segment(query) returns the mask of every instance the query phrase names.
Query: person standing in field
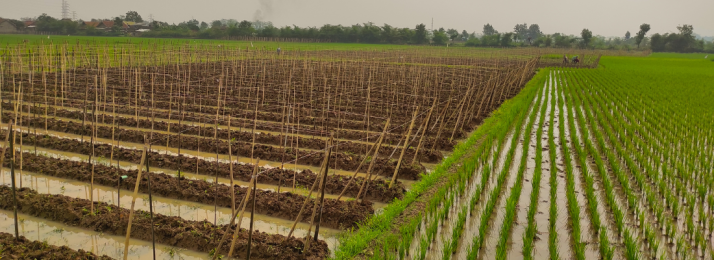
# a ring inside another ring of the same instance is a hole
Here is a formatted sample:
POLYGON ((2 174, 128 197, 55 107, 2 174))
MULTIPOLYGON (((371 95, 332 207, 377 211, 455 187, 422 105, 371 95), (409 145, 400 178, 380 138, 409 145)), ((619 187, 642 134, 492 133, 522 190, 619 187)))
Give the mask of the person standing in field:
POLYGON ((281 48, 279 46, 277 49, 277 53, 279 56, 281 52, 281 48))
POLYGON ((567 64, 568 62, 568 58, 565 54, 563 57, 563 64, 567 64))

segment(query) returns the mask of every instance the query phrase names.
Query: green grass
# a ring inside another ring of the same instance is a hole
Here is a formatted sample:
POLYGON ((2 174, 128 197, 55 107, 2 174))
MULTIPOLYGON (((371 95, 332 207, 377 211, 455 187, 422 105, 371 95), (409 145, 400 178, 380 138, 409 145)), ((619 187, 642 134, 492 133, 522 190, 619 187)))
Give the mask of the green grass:
MULTIPOLYGON (((135 37, 112 37, 90 36, 69 36, 53 35, 49 37, 45 35, 15 35, 17 34, 4 35, 0 34, 0 48, 4 48, 7 45, 21 44, 25 39, 32 45, 53 43, 86 44, 132 45, 143 44, 154 44, 170 46, 177 46, 189 44, 196 45, 220 45, 230 47, 245 48, 251 46, 251 42, 247 41, 192 39, 149 38, 135 37)), ((271 50, 276 50, 279 46, 283 50, 391 50, 429 48, 447 48, 445 47, 417 46, 407 45, 371 44, 349 43, 310 43, 288 42, 261 42, 255 41, 252 48, 265 48, 271 50)))
POLYGON ((655 58, 664 58, 685 59, 705 59, 704 57, 708 56, 708 60, 714 59, 714 53, 653 53, 648 57, 655 58))

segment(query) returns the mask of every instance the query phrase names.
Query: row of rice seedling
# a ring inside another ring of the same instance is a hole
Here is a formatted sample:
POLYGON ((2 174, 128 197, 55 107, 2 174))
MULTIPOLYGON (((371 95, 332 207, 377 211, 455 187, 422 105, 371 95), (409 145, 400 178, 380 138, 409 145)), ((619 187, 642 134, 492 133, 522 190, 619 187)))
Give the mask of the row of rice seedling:
POLYGON ((550 89, 550 85, 546 85, 543 89, 544 94, 544 105, 541 106, 538 129, 538 133, 536 136, 535 159, 535 166, 531 183, 532 183, 532 189, 527 214, 527 221, 528 221, 526 229, 523 235, 523 248, 522 250, 524 259, 534 259, 534 242, 537 232, 537 226, 535 220, 535 214, 536 216, 539 201, 538 199, 540 195, 540 185, 542 173, 542 165, 543 159, 542 152, 542 131, 546 116, 546 111, 548 102, 553 100, 548 100, 549 96, 545 95, 550 89))
MULTIPOLYGON (((573 251, 576 259, 581 260, 585 259, 585 244, 581 242, 582 234, 580 220, 581 220, 580 209, 576 196, 574 175, 573 172, 574 171, 571 159, 571 153, 566 136, 565 125, 565 115, 567 112, 564 108, 564 100, 562 99, 561 92, 563 91, 563 87, 561 87, 556 94, 560 112, 558 115, 560 137, 560 145, 563 156, 563 160, 565 163, 566 194, 568 206, 568 210, 571 229, 571 235, 573 251)), ((559 76, 558 80, 561 86, 564 86, 564 83, 559 76)))
POLYGON ((609 223, 606 216, 601 216, 598 208, 599 199, 594 190, 595 184, 595 179, 591 172, 586 152, 583 148, 582 136, 587 134, 586 130, 584 134, 576 129, 574 113, 577 113, 573 105, 573 98, 565 92, 567 88, 563 88, 563 94, 567 102, 564 102, 567 110, 568 118, 568 124, 571 134, 571 144, 575 151, 576 163, 579 166, 582 177, 585 181, 583 187, 587 201, 587 209, 590 219, 591 228, 598 239, 598 251, 602 259, 613 259, 615 252, 609 240, 607 231, 609 223), (603 222, 601 217, 605 218, 603 222))
MULTIPOLYGON (((515 184, 510 190, 510 194, 506 201, 506 212, 500 230, 500 234, 496 249, 496 259, 506 259, 508 252, 508 241, 510 237, 513 224, 517 213, 516 209, 522 189, 524 174, 526 170, 531 138, 533 135, 533 128, 537 115, 536 111, 541 111, 545 107, 542 103, 544 95, 539 95, 537 100, 531 111, 527 125, 523 136, 525 137, 522 143, 522 155, 520 159, 520 163, 517 170, 517 174, 515 184)), ((542 121, 538 123, 542 125, 542 121)))
POLYGON ((550 205, 549 209, 548 244, 550 259, 560 259, 560 252, 558 244, 558 234, 556 225, 558 216, 557 199, 557 179, 558 171, 557 164, 556 147, 554 135, 555 114, 556 110, 555 97, 556 87, 551 74, 550 82, 554 89, 550 92, 552 103, 550 113, 548 136, 548 147, 550 167, 550 176, 549 180, 550 192, 550 205))
MULTIPOLYGON (((703 251, 707 246, 703 239, 704 235, 700 229, 694 230, 694 217, 700 216, 697 225, 706 228, 705 223, 707 216, 705 216, 702 203, 697 203, 697 199, 704 203, 705 192, 697 193, 684 192, 684 194, 680 194, 672 195, 668 188, 664 188, 668 185, 662 182, 654 183, 645 178, 641 172, 655 172, 648 160, 647 153, 655 149, 662 150, 669 150, 656 144, 652 147, 654 142, 641 140, 638 133, 633 136, 632 132, 639 133, 639 132, 648 133, 631 126, 628 129, 623 119, 619 117, 611 117, 608 121, 613 122, 613 127, 617 128, 618 136, 625 147, 619 149, 624 149, 626 153, 632 154, 633 158, 627 155, 623 159, 628 168, 634 169, 635 177, 639 181, 641 188, 647 193, 643 197, 652 207, 651 211, 656 212, 656 218, 660 219, 665 210, 659 201, 663 200, 671 203, 673 205, 667 205, 673 210, 672 215, 675 216, 674 221, 674 227, 669 229, 686 229, 685 235, 689 242, 695 249, 703 251), (678 211, 686 211, 684 218, 677 219, 678 211), (654 195, 652 194, 651 185, 660 187, 654 195), (695 207, 698 204, 700 210, 695 212, 695 207), (619 125, 626 126, 624 130, 619 125), (702 214, 695 214, 698 212, 702 212, 702 214)), ((694 190, 704 191, 704 189, 698 189, 693 186, 685 187, 680 181, 680 179, 690 179, 692 175, 687 173, 687 177, 675 178, 668 178, 673 182, 675 187, 684 187, 680 189, 689 191, 694 190)), ((638 109, 629 109, 625 110, 619 109, 622 112, 615 115, 623 116, 626 120, 630 113, 637 113, 638 109)), ((677 242, 677 251, 684 255, 688 250, 684 246, 677 242)), ((688 152, 677 152, 684 155, 680 157, 687 157, 688 152)), ((686 172, 679 168, 675 172, 686 172)), ((656 131, 655 137, 662 131, 656 131)), ((685 240, 685 238, 680 238, 676 241, 685 240)), ((645 136, 651 136, 651 134, 645 134, 645 136)), ((645 232, 646 235, 652 231, 645 232)), ((671 237, 673 243, 675 238, 671 237)))
POLYGON ((513 161, 520 136, 523 131, 524 124, 523 123, 527 116, 533 110, 532 106, 530 109, 525 109, 521 115, 520 119, 516 121, 515 127, 510 145, 501 169, 496 178, 496 182, 493 186, 489 194, 485 203, 481 205, 482 209, 478 225, 478 230, 476 234, 472 239, 470 248, 467 251, 467 260, 477 259, 482 254, 481 250, 488 235, 487 233, 493 212, 496 207, 501 194, 513 161))
MULTIPOLYGON (((659 244, 667 244, 667 242, 661 243, 665 234, 674 241, 675 237, 673 225, 670 218, 658 219, 655 223, 661 223, 657 229, 653 228, 647 219, 654 219, 655 215, 651 212, 661 212, 665 210, 661 204, 661 200, 655 199, 658 194, 654 194, 650 188, 650 183, 645 182, 643 174, 632 161, 629 154, 636 154, 634 150, 625 151, 619 142, 615 142, 616 138, 612 131, 608 122, 618 122, 612 117, 602 120, 611 114, 609 113, 604 113, 596 108, 594 110, 596 115, 600 116, 599 121, 600 125, 611 142, 609 143, 615 150, 619 156, 617 159, 610 155, 611 164, 616 173, 624 170, 628 171, 634 176, 635 186, 630 186, 629 189, 641 191, 641 196, 637 199, 643 199, 642 204, 635 200, 633 204, 632 197, 628 199, 631 205, 634 205, 632 214, 638 218, 640 229, 649 250, 640 250, 643 252, 648 252, 653 255, 658 255, 659 244), (623 158, 625 167, 619 168, 619 158, 623 158), (650 210, 639 210, 643 206, 650 210), (663 235, 660 231, 662 230, 667 230, 663 235)), ((674 252, 681 255, 686 253, 689 250, 679 249, 674 252)), ((621 131, 617 136, 625 137, 625 133, 621 131)), ((633 249, 626 250, 633 253, 639 250, 633 249)), ((672 254, 668 247, 666 254, 672 254)), ((599 143, 603 139, 599 136, 599 143)), ((605 111, 613 111, 609 109, 605 111)), ((624 125, 624 122, 619 122, 624 125)), ((613 152, 608 153, 613 155, 613 152)))
MULTIPOLYGON (((611 218, 614 222, 616 232, 619 239, 627 227, 625 226, 627 219, 625 219, 625 213, 622 209, 623 207, 618 199, 619 195, 616 194, 615 185, 608 174, 608 170, 603 159, 600 155, 601 148, 597 146, 592 140, 586 118, 591 119, 592 115, 583 109, 583 105, 573 86, 576 82, 570 79, 566 88, 569 93, 569 100, 568 104, 575 107, 577 122, 586 149, 583 149, 581 158, 591 158, 595 164, 597 175, 592 175, 593 183, 597 181, 601 183, 602 190, 600 191, 604 197, 604 201, 611 214, 611 218)), ((613 255, 613 251, 603 245, 609 245, 609 239, 604 229, 601 229, 599 239, 601 245, 599 249, 601 257, 608 259, 612 259, 613 255)))

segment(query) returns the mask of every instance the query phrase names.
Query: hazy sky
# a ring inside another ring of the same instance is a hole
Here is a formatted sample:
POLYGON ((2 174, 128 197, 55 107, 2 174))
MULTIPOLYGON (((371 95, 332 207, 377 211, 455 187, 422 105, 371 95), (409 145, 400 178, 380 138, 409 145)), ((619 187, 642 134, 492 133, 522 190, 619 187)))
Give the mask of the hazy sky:
MULTIPOLYGON (((612 36, 623 36, 627 30, 634 34, 642 22, 651 24, 651 33, 675 32, 678 24, 693 24, 695 33, 705 36, 714 36, 714 0, 545 0, 541 1, 523 0, 488 1, 446 0, 361 0, 357 1, 335 0, 120 0, 68 0, 71 11, 75 11, 78 19, 109 18, 124 14, 130 10, 136 10, 146 21, 152 13, 154 19, 171 23, 178 23, 192 18, 209 23, 213 20, 220 19, 253 20, 258 17, 277 25, 320 26, 326 23, 348 25, 366 22, 372 22, 380 26, 385 23, 399 27, 412 27, 422 22, 430 29, 432 17, 434 29, 441 27, 480 33, 484 24, 491 23, 498 31, 512 31, 516 23, 538 23, 544 33, 554 33, 579 34, 583 28, 589 28, 595 35, 612 36)), ((42 13, 61 18, 61 0, 0 0, 0 17, 12 18, 35 17, 42 13)))

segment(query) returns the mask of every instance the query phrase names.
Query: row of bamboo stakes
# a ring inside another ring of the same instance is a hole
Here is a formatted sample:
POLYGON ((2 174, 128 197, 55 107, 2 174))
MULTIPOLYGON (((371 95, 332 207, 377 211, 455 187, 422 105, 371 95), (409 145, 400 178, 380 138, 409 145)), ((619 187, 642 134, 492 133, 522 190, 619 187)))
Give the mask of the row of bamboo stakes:
MULTIPOLYGON (((504 96, 506 90, 506 86, 510 86, 514 82, 508 83, 504 82, 502 77, 495 77, 491 75, 492 78, 487 81, 484 88, 487 91, 478 91, 475 82, 470 82, 469 87, 465 95, 459 100, 457 100, 458 105, 457 108, 449 113, 448 108, 452 101, 451 97, 441 113, 435 120, 444 122, 456 119, 456 127, 461 123, 467 121, 465 117, 470 114, 471 118, 475 113, 477 117, 481 114, 483 104, 488 100, 488 103, 493 103, 494 98, 499 99, 504 96), (474 104, 476 99, 481 99, 481 105, 477 108, 474 104), (497 96, 497 89, 501 91, 497 96), (495 87, 502 86, 499 88, 495 87)), ((428 113, 425 110, 420 113, 418 104, 416 104, 416 99, 414 99, 415 108, 406 134, 400 143, 404 142, 396 168, 391 178, 390 187, 395 183, 398 171, 402 163, 403 158, 407 148, 414 142, 419 134, 421 137, 418 143, 417 150, 421 149, 425 134, 429 128, 429 124, 432 119, 432 114, 437 107, 444 104, 434 99, 431 106, 428 110, 428 113), (420 125, 413 138, 411 135, 417 118, 425 113, 427 113, 426 117, 420 125)), ((321 194, 320 200, 315 200, 308 233, 309 235, 311 231, 313 223, 315 223, 315 217, 317 217, 315 228, 314 240, 316 240, 318 235, 324 196, 324 190, 325 180, 329 167, 330 159, 330 155, 333 151, 333 147, 336 147, 332 137, 325 148, 325 158, 322 164, 321 169, 306 198, 301 210, 292 227, 288 237, 291 237, 297 223, 301 218, 304 210, 315 188, 319 188, 317 192, 321 194), (320 209, 318 214, 318 206, 320 209)), ((96 137, 96 124, 98 121, 98 112, 100 109, 99 94, 100 86, 103 86, 105 95, 103 100, 107 100, 106 93, 107 87, 107 67, 100 68, 99 55, 97 55, 97 60, 94 64, 99 76, 94 76, 94 85, 96 88, 94 91, 94 100, 92 108, 92 115, 90 143, 92 144, 92 152, 89 158, 90 164, 94 155, 94 144, 96 137), (101 77, 101 85, 99 78, 101 77)), ((154 104, 154 82, 155 78, 152 74, 151 79, 151 92, 152 130, 149 137, 145 137, 145 142, 142 154, 142 157, 137 178, 137 182, 134 191, 134 198, 131 205, 129 220, 126 237, 124 258, 125 256, 125 260, 128 254, 129 240, 131 229, 131 222, 133 218, 135 200, 142 174, 143 169, 142 165, 146 165, 146 171, 149 171, 149 164, 145 154, 150 151, 151 142, 148 140, 153 140, 154 104)), ((241 215, 233 235, 235 242, 241 223, 243 214, 250 198, 250 189, 252 189, 253 197, 253 208, 255 207, 255 192, 257 180, 259 176, 258 169, 259 157, 254 164, 254 171, 249 188, 249 192, 244 198, 239 206, 240 210, 236 209, 234 185, 233 184, 233 166, 231 162, 230 167, 231 193, 233 193, 232 202, 232 213, 231 224, 226 227, 229 228, 233 225, 236 217, 241 215)), ((386 133, 390 132, 390 125, 391 117, 388 117, 382 132, 366 154, 373 154, 372 158, 376 158, 382 145, 386 133)), ((16 96, 12 99, 15 104, 15 120, 10 122, 17 122, 18 118, 22 120, 22 114, 17 110, 22 106, 24 99, 22 98, 23 94, 22 85, 16 91, 13 86, 13 94, 16 96)), ((366 197, 367 184, 376 178, 376 173, 373 178, 372 169, 376 160, 372 160, 367 171, 367 177, 362 183, 356 199, 363 199, 363 193, 366 197)), ((520 80, 520 84, 527 78, 528 71, 532 71, 538 60, 531 60, 525 65, 525 69, 521 68, 523 72, 520 77, 515 77, 515 80, 520 80)), ((221 107, 221 100, 225 100, 226 95, 222 93, 224 81, 224 74, 222 74, 218 86, 218 107, 221 107), (220 97, 223 94, 223 98, 220 97)), ((352 183, 357 174, 367 160, 368 156, 365 156, 364 160, 362 161, 345 188, 341 193, 338 199, 342 197, 347 189, 352 183)), ((85 90, 84 111, 85 117, 83 124, 86 119, 88 97, 89 95, 89 84, 87 84, 85 90)), ((139 99, 143 99, 143 94, 140 98, 137 90, 135 98, 136 117, 138 120, 138 104, 139 99)), ((217 109, 215 123, 215 128, 214 137, 217 141, 217 135, 218 123, 220 115, 217 109)), ((256 90, 255 94, 256 98, 254 112, 258 111, 259 97, 260 91, 256 90)), ((285 123, 285 113, 287 109, 288 112, 294 107, 283 106, 283 126, 285 123)), ((90 190, 93 190, 94 164, 92 164, 92 173, 90 185, 90 190)), ((10 148, 14 144, 14 135, 7 138, 10 148)), ((257 113, 255 115, 252 133, 256 133, 257 113)), ((46 123, 48 118, 47 111, 49 102, 45 101, 45 117, 46 123)), ((134 69, 135 82, 139 81, 138 77, 139 69, 134 69)), ((114 114, 116 109, 116 104, 114 103, 115 95, 112 95, 113 104, 112 111, 114 114)), ((305 248, 309 249, 311 238, 307 237, 305 248)), ((216 257, 221 247, 221 242, 214 252, 214 257, 216 257)), ((44 62, 43 68, 51 64, 49 57, 44 62)), ((15 67, 11 66, 8 71, 14 76, 13 72, 17 71, 15 67)), ((369 104, 366 108, 365 118, 369 119, 369 104)), ((233 161, 232 149, 229 149, 229 161, 233 161)), ((252 226, 253 210, 251 212, 251 228, 249 236, 252 236, 252 226)), ((441 135, 444 125, 443 122, 439 128, 439 136, 441 135)), ((93 191, 90 196, 92 203, 92 212, 94 212, 93 206, 93 191)), ((19 57, 18 61, 20 62, 19 68, 23 67, 22 63, 23 59, 19 57)), ((112 126, 112 142, 114 145, 114 128, 112 126)), ((232 255, 234 244, 232 244, 228 256, 232 255)), ((4 68, 0 73, 1 78, 6 74, 4 68)), ((255 134, 253 134, 252 146, 255 147, 255 134)), ((45 75, 46 71, 42 69, 43 81, 45 81, 45 75)), ((68 69, 64 65, 61 69, 63 73, 68 69)), ((48 97, 45 83, 45 99, 46 101, 48 97)), ((153 222, 153 209, 150 204, 150 209, 153 222)), ((10 124, 8 135, 12 130, 12 123, 10 124)), ((456 128, 451 134, 451 139, 453 139, 456 128)), ((33 73, 28 72, 29 77, 33 78, 33 73)), ((109 162, 113 161, 113 151, 109 162)), ((295 189, 295 179, 293 179, 293 189, 295 189)), ((218 163, 218 152, 216 155, 216 163, 218 163)), ((369 93, 366 100, 369 102, 370 97, 369 93)), ((228 115, 229 122, 233 116, 228 115)), ((20 162, 22 159, 22 153, 20 153, 20 162)), ((180 120, 184 119, 183 112, 180 120)), ((218 207, 214 200, 214 207, 218 207)), ((2 112, 0 112, 0 121, 2 116, 2 112)), ((14 155, 13 153, 13 168, 14 166, 14 155)), ((371 89, 368 85, 367 92, 371 89)), ((4 82, 4 79, 0 79, 0 82, 4 82)), ((22 135, 20 141, 22 147, 22 135)), ((116 140, 116 146, 120 142, 116 140)), ((287 100, 287 93, 284 93, 287 100)), ((34 82, 31 78, 29 82, 34 82)), ((115 122, 111 122, 114 127, 115 122)), ((230 132, 230 122, 229 124, 229 134, 230 132)), ((181 132, 178 133, 180 139, 181 132)), ((229 146, 233 143, 229 141, 229 146)), ((412 162, 416 161, 416 156, 412 162)), ((495 65, 498 66, 498 60, 495 65)), ((91 64, 90 61, 85 64, 91 64)), ((190 75, 190 69, 187 74, 190 75)), ((511 88, 507 91, 513 91, 511 88)), ((106 111, 106 105, 103 110, 106 111)), ((180 153, 180 144, 179 146, 179 155, 180 153)), ((179 178, 181 171, 179 169, 179 178)), ((398 129, 396 127, 391 130, 398 129)), ((117 168, 119 162, 117 160, 117 168)), ((153 232, 153 224, 152 226, 152 234, 153 232)), ((225 240, 225 236, 221 240, 225 240)), ((31 130, 28 127, 28 132, 31 130)), ((297 160, 294 161, 297 165, 297 160)), ((300 104, 293 104, 299 106, 300 104)), ((45 124, 46 131, 47 124, 45 124)), ((148 194, 151 196, 151 192, 148 194)))

